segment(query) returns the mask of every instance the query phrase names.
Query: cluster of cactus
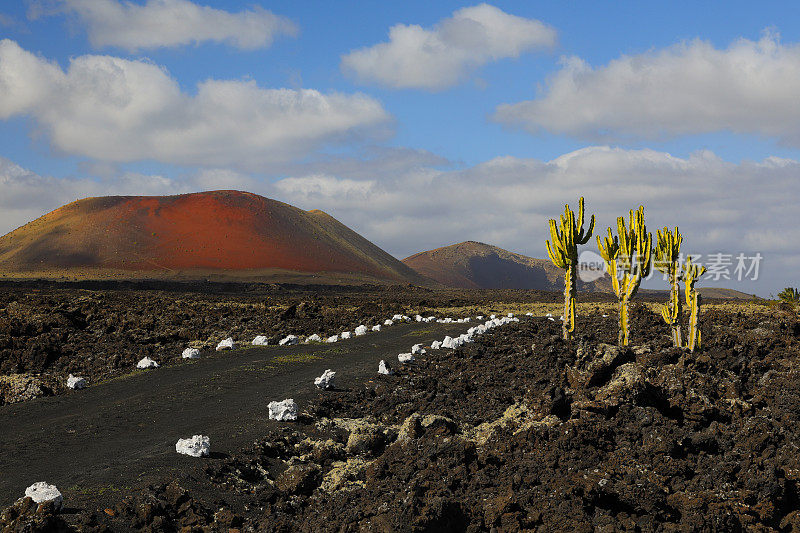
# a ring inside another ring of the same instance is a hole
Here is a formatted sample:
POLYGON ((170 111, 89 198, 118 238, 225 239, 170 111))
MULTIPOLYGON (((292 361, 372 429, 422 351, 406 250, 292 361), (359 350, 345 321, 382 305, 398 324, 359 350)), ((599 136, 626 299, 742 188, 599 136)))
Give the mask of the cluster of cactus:
POLYGON ((549 220, 552 245, 548 239, 546 243, 548 254, 554 265, 565 270, 565 294, 564 313, 562 321, 562 329, 563 337, 566 341, 571 338, 575 328, 575 311, 578 258, 577 246, 586 243, 592 235, 595 219, 592 214, 588 230, 584 231, 584 200, 582 196, 579 200, 579 208, 577 220, 573 211, 566 204, 564 214, 560 216, 560 223, 553 219, 549 220))
POLYGON ((789 305, 789 306, 794 307, 800 304, 800 292, 797 288, 785 287, 778 295, 778 299, 782 302, 789 305))
MULTIPOLYGON (((600 254, 603 259, 618 301, 619 317, 618 345, 625 346, 630 342, 630 302, 637 292, 643 279, 649 276, 655 255, 655 267, 665 274, 670 285, 670 295, 662 310, 662 317, 670 327, 674 346, 693 350, 700 345, 699 314, 701 299, 694 285, 707 269, 692 263, 690 255, 682 265, 680 250, 683 238, 676 226, 674 233, 667 227, 657 231, 657 243, 654 251, 652 233, 648 233, 644 218, 644 207, 640 206, 636 211, 630 210, 628 223, 623 216, 617 218, 617 236, 610 227, 605 238, 596 237, 600 254), (683 310, 680 287, 681 280, 685 284, 684 298, 689 314, 687 338, 683 339, 681 326, 683 310)), ((564 214, 560 216, 560 221, 550 220, 550 232, 553 243, 546 241, 548 254, 554 265, 565 270, 565 298, 562 330, 565 341, 572 337, 575 327, 576 279, 578 264, 577 246, 586 243, 592 235, 595 219, 593 214, 588 229, 584 232, 584 198, 580 197, 577 220, 573 211, 566 204, 564 214)), ((796 288, 791 295, 786 291, 786 297, 799 300, 796 288)))
POLYGON ((656 260, 656 267, 666 275, 670 286, 670 295, 669 299, 662 308, 662 317, 672 331, 673 346, 693 350, 700 345, 700 331, 698 325, 701 298, 695 287, 696 280, 706 271, 705 267, 692 264, 690 255, 683 266, 680 261, 680 249, 683 238, 676 226, 674 234, 667 227, 657 231, 656 260), (680 291, 680 280, 685 283, 685 302, 690 312, 688 334, 685 345, 682 338, 681 322, 682 316, 682 301, 680 291))
POLYGON ((637 292, 643 278, 649 275, 652 263, 652 234, 648 233, 644 221, 644 207, 640 206, 637 211, 630 210, 630 219, 626 225, 624 217, 617 217, 617 236, 614 235, 612 229, 608 227, 608 234, 603 241, 598 235, 597 242, 601 257, 606 263, 606 268, 611 278, 612 286, 618 300, 619 316, 619 328, 618 345, 625 346, 629 344, 630 324, 630 300, 637 292))

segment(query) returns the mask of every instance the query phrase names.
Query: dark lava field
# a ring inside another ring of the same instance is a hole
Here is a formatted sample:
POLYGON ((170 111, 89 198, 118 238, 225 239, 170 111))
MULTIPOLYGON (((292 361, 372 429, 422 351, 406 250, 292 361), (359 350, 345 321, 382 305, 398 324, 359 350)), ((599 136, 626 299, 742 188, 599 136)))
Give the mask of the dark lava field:
MULTIPOLYGON (((308 382, 296 422, 253 421, 257 429, 247 444, 186 462, 111 491, 89 486, 65 491, 64 510, 12 498, 0 516, 1 531, 767 531, 800 530, 800 322, 795 312, 754 303, 711 303, 702 309, 703 346, 693 353, 671 347, 668 328, 647 302, 640 302, 633 313, 632 346, 618 348, 614 308, 607 296, 580 295, 576 340, 562 341, 559 323, 543 316, 543 306, 557 308, 562 295, 532 291, 434 291, 414 287, 306 288, 279 286, 74 286, 13 284, 0 287, 0 374, 37 378, 43 398, 27 399, 6 387, 0 412, 84 393, 62 390, 65 373, 85 374, 98 401, 146 354, 165 364, 180 372, 180 351, 190 344, 206 350, 227 335, 242 341, 260 333, 276 340, 287 333, 332 335, 356 326, 378 324, 396 313, 474 318, 470 324, 447 325, 447 332, 468 329, 477 314, 515 312, 521 321, 494 328, 457 349, 429 349, 412 364, 401 367, 395 358, 401 346, 443 338, 445 325, 399 325, 393 334, 374 333, 335 356, 364 362, 351 365, 341 387, 319 392, 308 382), (394 365, 395 375, 378 375, 376 361, 382 357, 394 365)), ((322 353, 282 366, 313 375, 336 365, 322 353)), ((146 390, 151 375, 142 375, 135 388, 146 390)), ((236 383, 227 383, 231 399, 237 395, 236 383)), ((26 454, 26 446, 0 453, 26 454)))

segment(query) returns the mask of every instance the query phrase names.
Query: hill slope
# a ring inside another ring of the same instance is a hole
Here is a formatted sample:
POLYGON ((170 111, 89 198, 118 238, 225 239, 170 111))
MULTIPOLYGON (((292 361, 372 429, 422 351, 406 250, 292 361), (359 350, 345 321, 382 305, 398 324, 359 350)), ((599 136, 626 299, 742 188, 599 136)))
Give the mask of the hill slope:
POLYGON ((410 268, 322 211, 305 211, 287 204, 245 192, 233 191, 214 191, 163 197, 123 196, 88 198, 65 205, 0 238, 0 272, 18 276, 97 278, 145 277, 149 278, 246 277, 261 278, 300 272, 300 277, 311 274, 336 273, 357 280, 386 280, 394 282, 424 283, 423 279, 410 268))
MULTIPOLYGON (((564 271, 554 266, 549 260, 533 258, 512 252, 490 245, 473 241, 469 241, 419 253, 402 260, 404 263, 422 275, 430 278, 450 287, 465 288, 483 288, 563 290, 563 279, 564 271)), ((607 276, 589 284, 578 281, 578 290, 586 290, 606 292, 610 291, 610 284, 607 276)))

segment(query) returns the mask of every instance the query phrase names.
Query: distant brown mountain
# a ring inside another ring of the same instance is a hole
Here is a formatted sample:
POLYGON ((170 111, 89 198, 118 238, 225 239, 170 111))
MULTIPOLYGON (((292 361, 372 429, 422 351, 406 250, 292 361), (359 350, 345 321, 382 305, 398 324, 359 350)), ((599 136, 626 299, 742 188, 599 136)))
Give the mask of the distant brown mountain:
POLYGON ((308 277, 320 282, 341 280, 359 282, 377 280, 404 283, 427 283, 415 271, 322 211, 305 211, 281 202, 241 191, 215 191, 171 196, 119 196, 88 198, 65 205, 0 238, 0 273, 7 276, 26 277, 97 279, 144 278, 286 279, 297 280, 308 277))
MULTIPOLYGON (((469 241, 419 253, 403 259, 404 263, 420 274, 449 287, 462 288, 563 290, 564 271, 553 265, 549 260, 533 258, 505 250, 498 247, 473 241, 469 241)), ((598 292, 610 292, 610 282, 607 275, 592 283, 578 282, 578 290, 598 292)))

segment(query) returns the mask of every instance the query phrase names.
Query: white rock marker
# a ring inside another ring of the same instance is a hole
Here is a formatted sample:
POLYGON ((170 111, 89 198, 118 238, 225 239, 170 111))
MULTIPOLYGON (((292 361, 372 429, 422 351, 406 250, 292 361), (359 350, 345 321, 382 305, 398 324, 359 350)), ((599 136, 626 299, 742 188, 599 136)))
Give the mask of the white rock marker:
POLYGON ((201 435, 194 435, 193 437, 185 439, 179 439, 176 444, 175 448, 178 453, 195 457, 202 457, 210 455, 210 441, 209 437, 201 435))
POLYGON ((415 355, 422 355, 426 353, 426 352, 424 348, 423 349, 421 344, 415 344, 412 348, 411 353, 415 355))
POLYGON ((67 387, 71 389, 75 389, 77 390, 82 389, 86 387, 86 379, 82 377, 77 377, 69 374, 67 381, 67 387))
POLYGON ((381 360, 378 367, 378 373, 384 375, 392 375, 393 371, 384 360, 381 360))
POLYGON ((437 350, 441 348, 442 344, 442 342, 440 341, 435 341, 431 343, 431 349, 433 349, 437 350))
POLYGON ((280 402, 276 401, 270 402, 268 406, 269 414, 269 418, 279 421, 292 421, 297 419, 297 414, 298 408, 296 402, 292 399, 286 399, 280 402))
POLYGON ((323 340, 321 336, 317 334, 312 334, 312 335, 306 338, 304 342, 306 344, 308 344, 314 342, 322 342, 323 340))
POLYGON ((200 350, 196 348, 193 348, 189 347, 184 350, 180 356, 184 359, 196 359, 200 357, 200 350))
POLYGON ((341 333, 340 338, 343 340, 349 339, 352 337, 352 333, 350 331, 346 331, 341 333))
POLYGON ((334 335, 332 336, 327 338, 325 342, 330 343, 334 343, 338 341, 339 340, 339 336, 338 335, 334 335))
POLYGON ((360 325, 353 331, 355 331, 355 335, 358 336, 366 335, 368 331, 368 328, 364 325, 360 325))
POLYGON ((400 363, 405 364, 409 364, 414 362, 415 361, 415 357, 413 354, 409 353, 402 353, 398 355, 398 359, 400 363))
POLYGON ((386 326, 392 326, 394 322, 390 319, 388 319, 384 321, 383 325, 386 326))
POLYGON ((279 345, 281 346, 285 346, 296 345, 299 343, 299 339, 297 336, 293 335, 289 335, 279 341, 279 345))
POLYGON ((269 342, 268 337, 263 335, 258 335, 252 340, 251 344, 254 346, 267 346, 269 342))
POLYGON ((159 364, 152 359, 148 357, 143 357, 137 364, 137 368, 140 369, 158 368, 159 364))
POLYGON ((31 498, 36 504, 52 501, 56 511, 63 509, 63 497, 59 490, 53 485, 48 484, 45 482, 37 482, 30 486, 25 491, 25 496, 31 498))
POLYGON ((375 325, 371 328, 373 332, 380 332, 381 330, 381 325, 379 324, 377 325, 375 325))
POLYGON ((336 373, 330 369, 328 369, 323 372, 322 376, 315 378, 314 383, 317 388, 324 390, 332 389, 335 387, 334 382, 335 377, 336 373))
POLYGON ((233 338, 229 337, 221 341, 220 341, 216 347, 216 351, 232 350, 235 345, 233 338))

